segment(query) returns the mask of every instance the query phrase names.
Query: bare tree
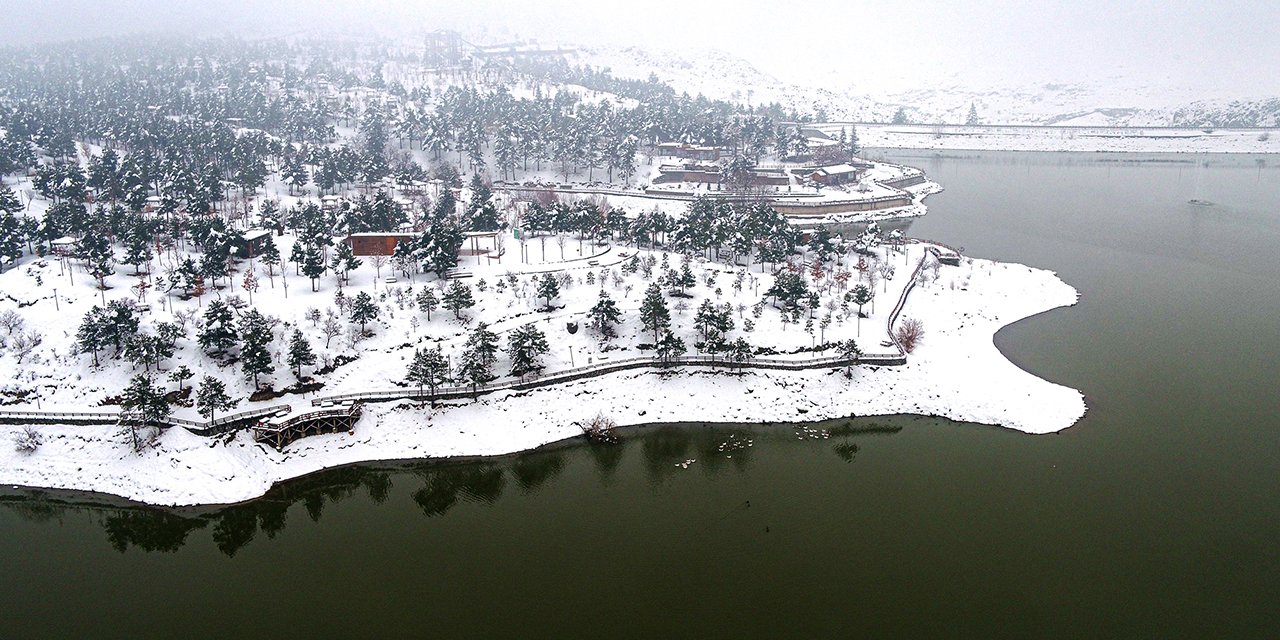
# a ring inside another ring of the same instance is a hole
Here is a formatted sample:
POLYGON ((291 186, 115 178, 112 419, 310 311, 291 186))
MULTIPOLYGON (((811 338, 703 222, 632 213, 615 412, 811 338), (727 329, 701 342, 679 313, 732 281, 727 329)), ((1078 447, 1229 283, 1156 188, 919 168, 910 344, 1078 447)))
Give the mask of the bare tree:
POLYGON ((33 329, 24 333, 20 332, 12 338, 11 345, 19 364, 28 356, 42 343, 43 337, 38 331, 33 329))
POLYGON ((0 314, 0 326, 4 327, 9 335, 13 335, 14 330, 22 328, 24 320, 14 309, 8 309, 0 314))
POLYGON ((904 318, 899 325, 895 334, 899 343, 907 353, 911 353, 922 341, 924 335, 923 322, 920 320, 912 318, 904 318))
POLYGON ((329 315, 325 320, 320 329, 326 338, 325 348, 329 349, 331 340, 342 333, 342 327, 335 315, 329 315))

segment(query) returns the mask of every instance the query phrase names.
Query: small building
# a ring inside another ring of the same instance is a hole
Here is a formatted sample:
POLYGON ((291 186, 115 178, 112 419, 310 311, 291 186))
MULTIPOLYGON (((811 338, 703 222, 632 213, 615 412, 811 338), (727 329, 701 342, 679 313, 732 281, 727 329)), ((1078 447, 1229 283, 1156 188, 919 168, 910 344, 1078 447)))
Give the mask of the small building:
POLYGON ((147 213, 153 213, 158 210, 162 201, 161 197, 153 195, 147 197, 144 204, 143 211, 147 213))
POLYGON ((236 250, 237 255, 246 258, 253 258, 261 255, 267 244, 269 243, 272 232, 270 229, 251 229, 245 231, 233 240, 236 250))
POLYGON ((847 163, 820 167, 813 171, 809 176, 813 181, 824 185, 835 185, 846 184, 857 181, 860 173, 859 169, 847 163))
POLYGON ((399 242, 413 243, 418 236, 412 233, 396 232, 363 232, 350 234, 344 241, 352 248, 352 253, 356 256, 392 256, 396 246, 399 242))
POLYGON ((58 257, 73 257, 78 246, 78 242, 74 237, 68 236, 64 236, 51 242, 51 252, 58 257))
POLYGON ((672 157, 705 162, 716 162, 720 160, 723 151, 722 147, 693 145, 685 143, 666 142, 657 144, 657 148, 659 157, 672 157))

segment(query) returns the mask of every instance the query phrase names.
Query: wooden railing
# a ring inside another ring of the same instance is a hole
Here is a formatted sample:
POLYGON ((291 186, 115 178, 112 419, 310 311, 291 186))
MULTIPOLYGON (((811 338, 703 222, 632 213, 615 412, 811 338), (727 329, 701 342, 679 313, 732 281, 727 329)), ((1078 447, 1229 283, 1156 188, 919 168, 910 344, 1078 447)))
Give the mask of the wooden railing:
MULTIPOLYGON (((224 432, 239 425, 256 420, 264 416, 286 413, 292 410, 291 404, 280 404, 256 408, 216 417, 209 421, 201 421, 169 416, 162 419, 155 426, 163 427, 180 426, 200 435, 210 435, 224 432)), ((23 424, 53 423, 58 424, 115 424, 121 420, 123 412, 114 411, 58 412, 50 411, 0 411, 0 423, 23 424)))

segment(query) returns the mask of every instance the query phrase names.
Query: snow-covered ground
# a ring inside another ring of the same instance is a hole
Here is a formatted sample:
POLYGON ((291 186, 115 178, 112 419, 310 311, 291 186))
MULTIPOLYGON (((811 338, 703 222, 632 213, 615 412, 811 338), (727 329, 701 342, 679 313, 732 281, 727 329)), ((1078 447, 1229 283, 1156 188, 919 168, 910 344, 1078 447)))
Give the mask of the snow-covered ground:
MULTIPOLYGON (((333 466, 371 460, 506 454, 580 435, 577 423, 602 412, 622 425, 695 421, 806 421, 852 415, 924 414, 1008 427, 1030 433, 1051 433, 1072 426, 1086 411, 1080 392, 1045 381, 1014 366, 995 347, 991 338, 1003 326, 1050 309, 1074 304, 1078 293, 1047 270, 966 258, 959 267, 939 267, 937 278, 913 290, 903 314, 925 320, 926 336, 905 367, 858 367, 848 379, 842 369, 734 372, 693 368, 664 372, 634 370, 536 390, 499 392, 468 402, 452 402, 434 409, 406 401, 370 406, 352 433, 305 437, 279 452, 254 442, 243 432, 230 439, 197 437, 179 427, 166 430, 154 448, 135 455, 116 427, 43 426, 44 444, 32 454, 0 446, 0 483, 105 492, 149 503, 175 505, 230 503, 261 496, 273 483, 333 466)), ((0 440, 9 442, 19 427, 0 425, 0 440)), ((873 336, 872 324, 864 320, 862 330, 873 336)))
MULTIPOLYGON (((1031 80, 978 85, 969 73, 934 81, 915 78, 915 88, 908 90, 873 89, 861 84, 866 71, 851 63, 847 71, 818 83, 771 75, 739 57, 716 49, 598 46, 580 48, 577 61, 610 69, 616 77, 645 78, 651 75, 683 92, 752 105, 778 104, 801 113, 821 113, 828 119, 864 122, 889 122, 900 108, 910 122, 964 124, 972 107, 983 124, 1032 125, 1064 125, 1138 128, 1179 126, 1274 127, 1280 124, 1280 96, 1255 88, 1232 91, 1221 89, 1209 95, 1172 77, 1127 76, 1118 72, 1086 81, 1031 80)), ((1061 146, 1007 137, 988 140, 982 149, 1092 151, 1066 142, 1061 146), (1000 146, 1002 140, 1014 146, 1000 146)), ((1123 144, 1107 151, 1177 151, 1173 149, 1126 148, 1123 144)), ((1241 152, 1232 148, 1208 147, 1212 152, 1241 152)))

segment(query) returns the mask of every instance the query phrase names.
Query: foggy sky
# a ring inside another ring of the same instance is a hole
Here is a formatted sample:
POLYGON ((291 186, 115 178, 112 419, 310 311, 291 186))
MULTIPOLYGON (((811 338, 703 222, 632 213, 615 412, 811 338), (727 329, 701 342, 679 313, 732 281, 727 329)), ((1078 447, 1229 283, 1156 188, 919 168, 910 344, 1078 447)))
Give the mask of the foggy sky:
POLYGON ((257 36, 339 29, 392 31, 418 27, 444 27, 486 31, 493 38, 535 38, 543 42, 609 43, 673 47, 689 43, 729 51, 782 79, 797 82, 828 81, 870 92, 905 89, 946 78, 977 86, 1105 80, 1115 76, 1140 77, 1161 85, 1194 87, 1206 98, 1280 94, 1280 3, 1239 1, 1074 1, 1030 2, 977 0, 850 2, 733 0, 616 2, 573 0, 355 0, 351 2, 286 0, 208 0, 197 4, 170 0, 9 0, 0 15, 0 43, 15 44, 132 32, 169 32, 191 35, 209 31, 257 36))

